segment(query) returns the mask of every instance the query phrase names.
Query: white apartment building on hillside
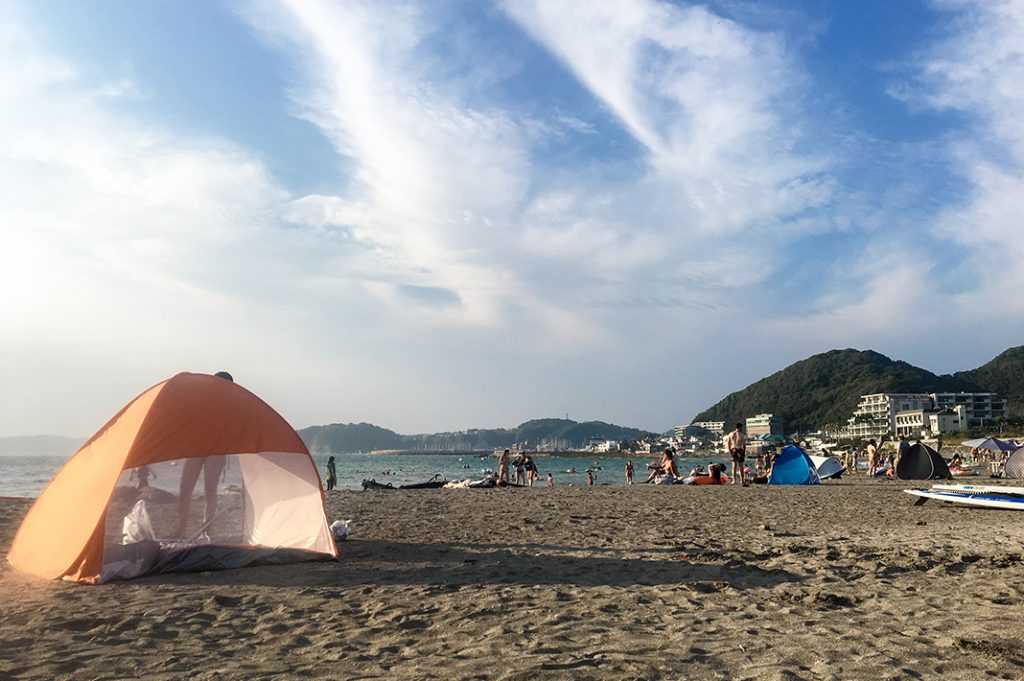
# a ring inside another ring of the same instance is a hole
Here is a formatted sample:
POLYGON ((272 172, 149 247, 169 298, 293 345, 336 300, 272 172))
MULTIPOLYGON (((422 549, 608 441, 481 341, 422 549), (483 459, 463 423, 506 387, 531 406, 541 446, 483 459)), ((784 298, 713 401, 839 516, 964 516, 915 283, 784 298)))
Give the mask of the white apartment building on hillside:
POLYGON ((931 395, 935 409, 953 409, 963 406, 967 422, 965 429, 995 425, 998 418, 1006 418, 1008 411, 1008 400, 994 393, 935 393, 931 395))
MULTIPOLYGON (((725 426, 725 421, 700 421, 698 422, 693 422, 689 425, 705 429, 713 433, 720 434, 724 432, 725 426)), ((676 429, 685 428, 685 426, 681 426, 676 429)))
POLYGON ((875 437, 896 431, 896 416, 897 412, 931 408, 932 404, 929 394, 919 393, 877 393, 879 394, 862 395, 853 416, 849 419, 843 434, 847 437, 860 438, 875 437))
POLYGON ((924 432, 938 433, 994 425, 997 419, 1008 414, 1008 401, 994 393, 880 393, 861 396, 859 403, 843 432, 844 437, 862 438, 875 437, 888 433, 911 435, 924 432))

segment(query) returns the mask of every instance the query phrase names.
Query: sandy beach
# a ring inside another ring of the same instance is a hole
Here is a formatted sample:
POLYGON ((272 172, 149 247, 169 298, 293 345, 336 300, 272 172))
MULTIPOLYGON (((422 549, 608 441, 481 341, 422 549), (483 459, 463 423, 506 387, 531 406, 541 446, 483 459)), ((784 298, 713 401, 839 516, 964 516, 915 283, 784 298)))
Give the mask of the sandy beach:
MULTIPOLYGON (((341 545, 342 560, 211 573, 168 575, 97 587, 39 580, 0 566, 0 679, 225 679, 274 678, 403 679, 769 679, 1024 678, 1024 649, 1019 627, 1024 615, 1021 562, 1024 527, 1018 514, 931 503, 916 508, 902 483, 853 479, 812 487, 619 487, 330 493, 328 516, 352 520, 353 536, 341 545)), ((30 501, 0 499, 0 545, 4 553, 30 501)))

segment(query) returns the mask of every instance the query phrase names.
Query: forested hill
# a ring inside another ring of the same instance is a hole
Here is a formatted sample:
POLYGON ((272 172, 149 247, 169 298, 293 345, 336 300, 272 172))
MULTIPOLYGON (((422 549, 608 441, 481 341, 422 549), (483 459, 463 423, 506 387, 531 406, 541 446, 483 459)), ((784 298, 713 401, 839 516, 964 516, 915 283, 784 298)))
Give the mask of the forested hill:
POLYGON ((1006 350, 995 358, 977 369, 955 373, 954 377, 982 386, 985 391, 996 392, 1008 399, 1010 414, 1016 417, 1024 417, 1024 346, 1018 346, 1006 350))
POLYGON ((549 445, 559 448, 576 448, 584 446, 592 439, 629 440, 648 434, 646 431, 595 421, 581 423, 565 419, 538 419, 525 422, 514 428, 480 429, 429 434, 401 435, 390 430, 366 423, 313 426, 297 431, 313 453, 363 452, 384 449, 419 450, 447 450, 470 451, 509 447, 517 443, 534 447, 549 445))
MULTIPOLYGON (((843 425, 852 414, 861 395, 886 392, 986 391, 979 381, 984 377, 978 374, 991 364, 971 372, 941 376, 902 361, 895 361, 879 353, 869 350, 843 349, 819 354, 798 362, 739 391, 733 393, 695 417, 695 421, 724 420, 729 423, 741 422, 748 416, 768 412, 782 415, 787 432, 843 425)), ((1022 351, 1016 358, 1016 366, 1020 371, 1022 351)), ((998 367, 992 374, 1000 373, 998 367)))

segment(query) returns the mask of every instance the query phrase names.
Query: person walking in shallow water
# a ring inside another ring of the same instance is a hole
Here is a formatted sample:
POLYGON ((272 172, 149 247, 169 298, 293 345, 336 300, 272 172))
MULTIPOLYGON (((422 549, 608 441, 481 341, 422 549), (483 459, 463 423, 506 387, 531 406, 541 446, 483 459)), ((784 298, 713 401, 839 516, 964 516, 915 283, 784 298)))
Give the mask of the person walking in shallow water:
POLYGON ((729 452, 732 462, 730 484, 735 484, 738 479, 741 485, 746 486, 745 473, 744 469, 745 463, 745 447, 747 439, 745 435, 742 431, 743 425, 736 422, 734 430, 724 437, 724 442, 725 446, 729 452))

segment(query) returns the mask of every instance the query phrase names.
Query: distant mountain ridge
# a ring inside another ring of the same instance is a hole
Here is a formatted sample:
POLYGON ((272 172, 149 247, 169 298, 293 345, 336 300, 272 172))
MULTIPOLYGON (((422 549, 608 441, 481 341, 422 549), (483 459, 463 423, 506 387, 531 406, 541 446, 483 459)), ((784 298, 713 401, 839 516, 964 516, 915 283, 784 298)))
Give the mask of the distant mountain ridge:
POLYGON ((85 438, 72 438, 50 435, 38 435, 34 436, 14 436, 0 437, 0 456, 9 455, 43 455, 64 456, 72 454, 85 442, 85 438))
POLYGON ((471 451, 510 447, 518 443, 534 447, 549 445, 558 448, 582 447, 593 438, 616 440, 630 440, 649 434, 647 431, 610 424, 599 421, 577 422, 571 420, 553 418, 529 420, 514 428, 480 429, 429 434, 403 435, 382 427, 366 423, 334 424, 304 428, 297 431, 312 452, 322 454, 390 449, 434 451, 442 450, 471 451))
POLYGON ((733 423, 759 413, 769 412, 782 415, 787 431, 807 430, 844 424, 853 413, 861 395, 884 392, 996 392, 1008 398, 1012 415, 1024 414, 1024 345, 1007 350, 982 367, 949 375, 938 375, 903 361, 895 361, 875 351, 850 349, 834 350, 809 357, 731 394, 694 417, 694 421, 721 420, 733 423))

